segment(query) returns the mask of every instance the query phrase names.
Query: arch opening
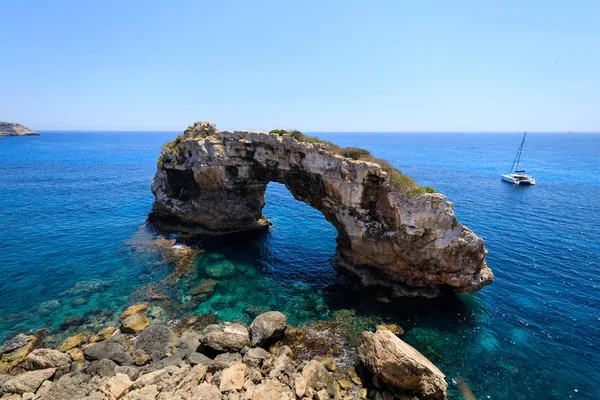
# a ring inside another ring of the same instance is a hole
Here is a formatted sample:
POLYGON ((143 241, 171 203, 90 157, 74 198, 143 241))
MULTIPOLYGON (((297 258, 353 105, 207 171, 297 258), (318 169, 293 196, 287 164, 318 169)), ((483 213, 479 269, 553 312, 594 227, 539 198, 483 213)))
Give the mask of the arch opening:
POLYGON ((273 223, 263 241, 265 247, 263 261, 267 263, 275 275, 289 282, 301 282, 321 287, 334 281, 336 273, 331 267, 335 261, 335 252, 337 231, 325 218, 321 212, 307 204, 294 198, 285 185, 277 182, 270 182, 266 189, 266 203, 262 213, 273 223))

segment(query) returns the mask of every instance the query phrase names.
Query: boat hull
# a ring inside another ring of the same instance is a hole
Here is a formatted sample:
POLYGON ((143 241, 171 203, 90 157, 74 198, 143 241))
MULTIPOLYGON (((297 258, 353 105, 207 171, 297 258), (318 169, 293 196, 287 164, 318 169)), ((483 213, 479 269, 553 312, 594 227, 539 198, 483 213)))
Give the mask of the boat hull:
POLYGON ((513 184, 518 185, 535 185, 536 182, 534 178, 528 175, 510 174, 505 174, 507 175, 502 175, 502 181, 513 184))

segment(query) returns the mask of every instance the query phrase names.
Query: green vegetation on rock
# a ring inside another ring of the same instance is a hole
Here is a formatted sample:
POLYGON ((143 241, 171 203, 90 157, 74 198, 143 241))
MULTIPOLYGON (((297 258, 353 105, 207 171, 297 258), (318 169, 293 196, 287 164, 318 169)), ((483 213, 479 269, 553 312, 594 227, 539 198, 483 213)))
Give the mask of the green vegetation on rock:
MULTIPOLYGON (((276 129, 269 131, 269 134, 281 136, 288 136, 300 142, 316 144, 322 145, 326 150, 338 155, 357 161, 364 161, 374 163, 378 165, 387 173, 387 177, 390 185, 403 194, 409 196, 427 193, 436 193, 435 189, 427 186, 420 186, 409 176, 405 175, 399 170, 393 167, 391 163, 384 159, 374 157, 368 150, 356 147, 348 147, 342 148, 328 141, 322 140, 317 137, 304 134, 300 131, 295 129, 276 129)), ((178 136, 172 141, 165 144, 162 149, 163 153, 158 160, 158 165, 166 161, 177 166, 178 159, 178 155, 183 152, 183 144, 186 139, 201 138, 205 138, 217 132, 215 125, 207 122, 196 122, 188 127, 183 134, 178 136)))
POLYGON ((342 148, 328 141, 324 141, 316 137, 306 135, 297 130, 287 130, 278 129, 268 132, 272 134, 277 134, 281 136, 287 135, 301 142, 316 143, 324 144, 327 150, 344 157, 354 160, 371 162, 379 165, 388 175, 388 180, 392 187, 404 194, 411 195, 429 193, 436 193, 435 189, 427 186, 420 186, 409 176, 405 175, 399 170, 393 167, 390 162, 384 159, 374 157, 368 150, 356 147, 348 147, 342 148))
POLYGON ((208 122, 197 122, 187 127, 182 135, 177 136, 174 140, 163 145, 162 150, 164 152, 170 153, 175 155, 179 153, 183 150, 183 143, 186 139, 201 138, 205 138, 217 132, 217 130, 215 125, 208 122))

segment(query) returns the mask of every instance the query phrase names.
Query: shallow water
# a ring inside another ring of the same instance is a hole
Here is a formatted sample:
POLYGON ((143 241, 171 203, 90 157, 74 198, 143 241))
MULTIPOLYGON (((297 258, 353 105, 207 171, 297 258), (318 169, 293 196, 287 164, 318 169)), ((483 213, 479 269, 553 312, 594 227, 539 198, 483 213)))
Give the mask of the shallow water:
MULTIPOLYGON (((150 312, 157 321, 208 312, 227 320, 250 321, 255 314, 269 308, 284 311, 293 325, 332 318, 350 320, 356 333, 381 321, 396 322, 407 330, 403 337, 438 365, 450 382, 463 378, 479 398, 512 399, 565 398, 600 399, 600 290, 600 226, 600 134, 575 135, 529 134, 526 146, 525 163, 539 181, 535 188, 515 187, 501 182, 498 176, 510 167, 521 137, 517 134, 324 134, 318 135, 341 145, 365 147, 426 185, 432 186, 455 202, 457 218, 486 240, 489 264, 496 274, 496 282, 475 295, 438 300, 402 299, 389 303, 376 302, 377 294, 357 287, 335 270, 335 230, 319 212, 295 200, 283 185, 270 183, 264 213, 274 224, 270 232, 232 237, 197 244, 208 250, 194 261, 194 273, 174 283, 166 279, 174 269, 150 243, 159 234, 144 223, 153 199, 149 187, 161 145, 176 133, 112 133, 43 132, 41 137, 0 138, 0 227, 3 234, 0 254, 0 342, 20 331, 50 327, 69 333, 115 323, 115 315, 129 303, 146 298, 150 290, 168 295, 170 300, 159 300, 150 312), (191 295, 195 287, 209 279, 215 279, 214 293, 203 299, 191 295)), ((455 384, 450 384, 452 398, 460 398, 455 384)))

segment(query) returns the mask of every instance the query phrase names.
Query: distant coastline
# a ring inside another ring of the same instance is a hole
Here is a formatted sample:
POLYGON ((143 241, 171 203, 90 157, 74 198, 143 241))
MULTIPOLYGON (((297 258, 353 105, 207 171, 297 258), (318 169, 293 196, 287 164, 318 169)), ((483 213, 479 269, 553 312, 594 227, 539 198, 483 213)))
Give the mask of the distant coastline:
POLYGON ((4 122, 0 122, 0 136, 28 136, 39 135, 39 133, 28 128, 20 124, 14 123, 4 122))

